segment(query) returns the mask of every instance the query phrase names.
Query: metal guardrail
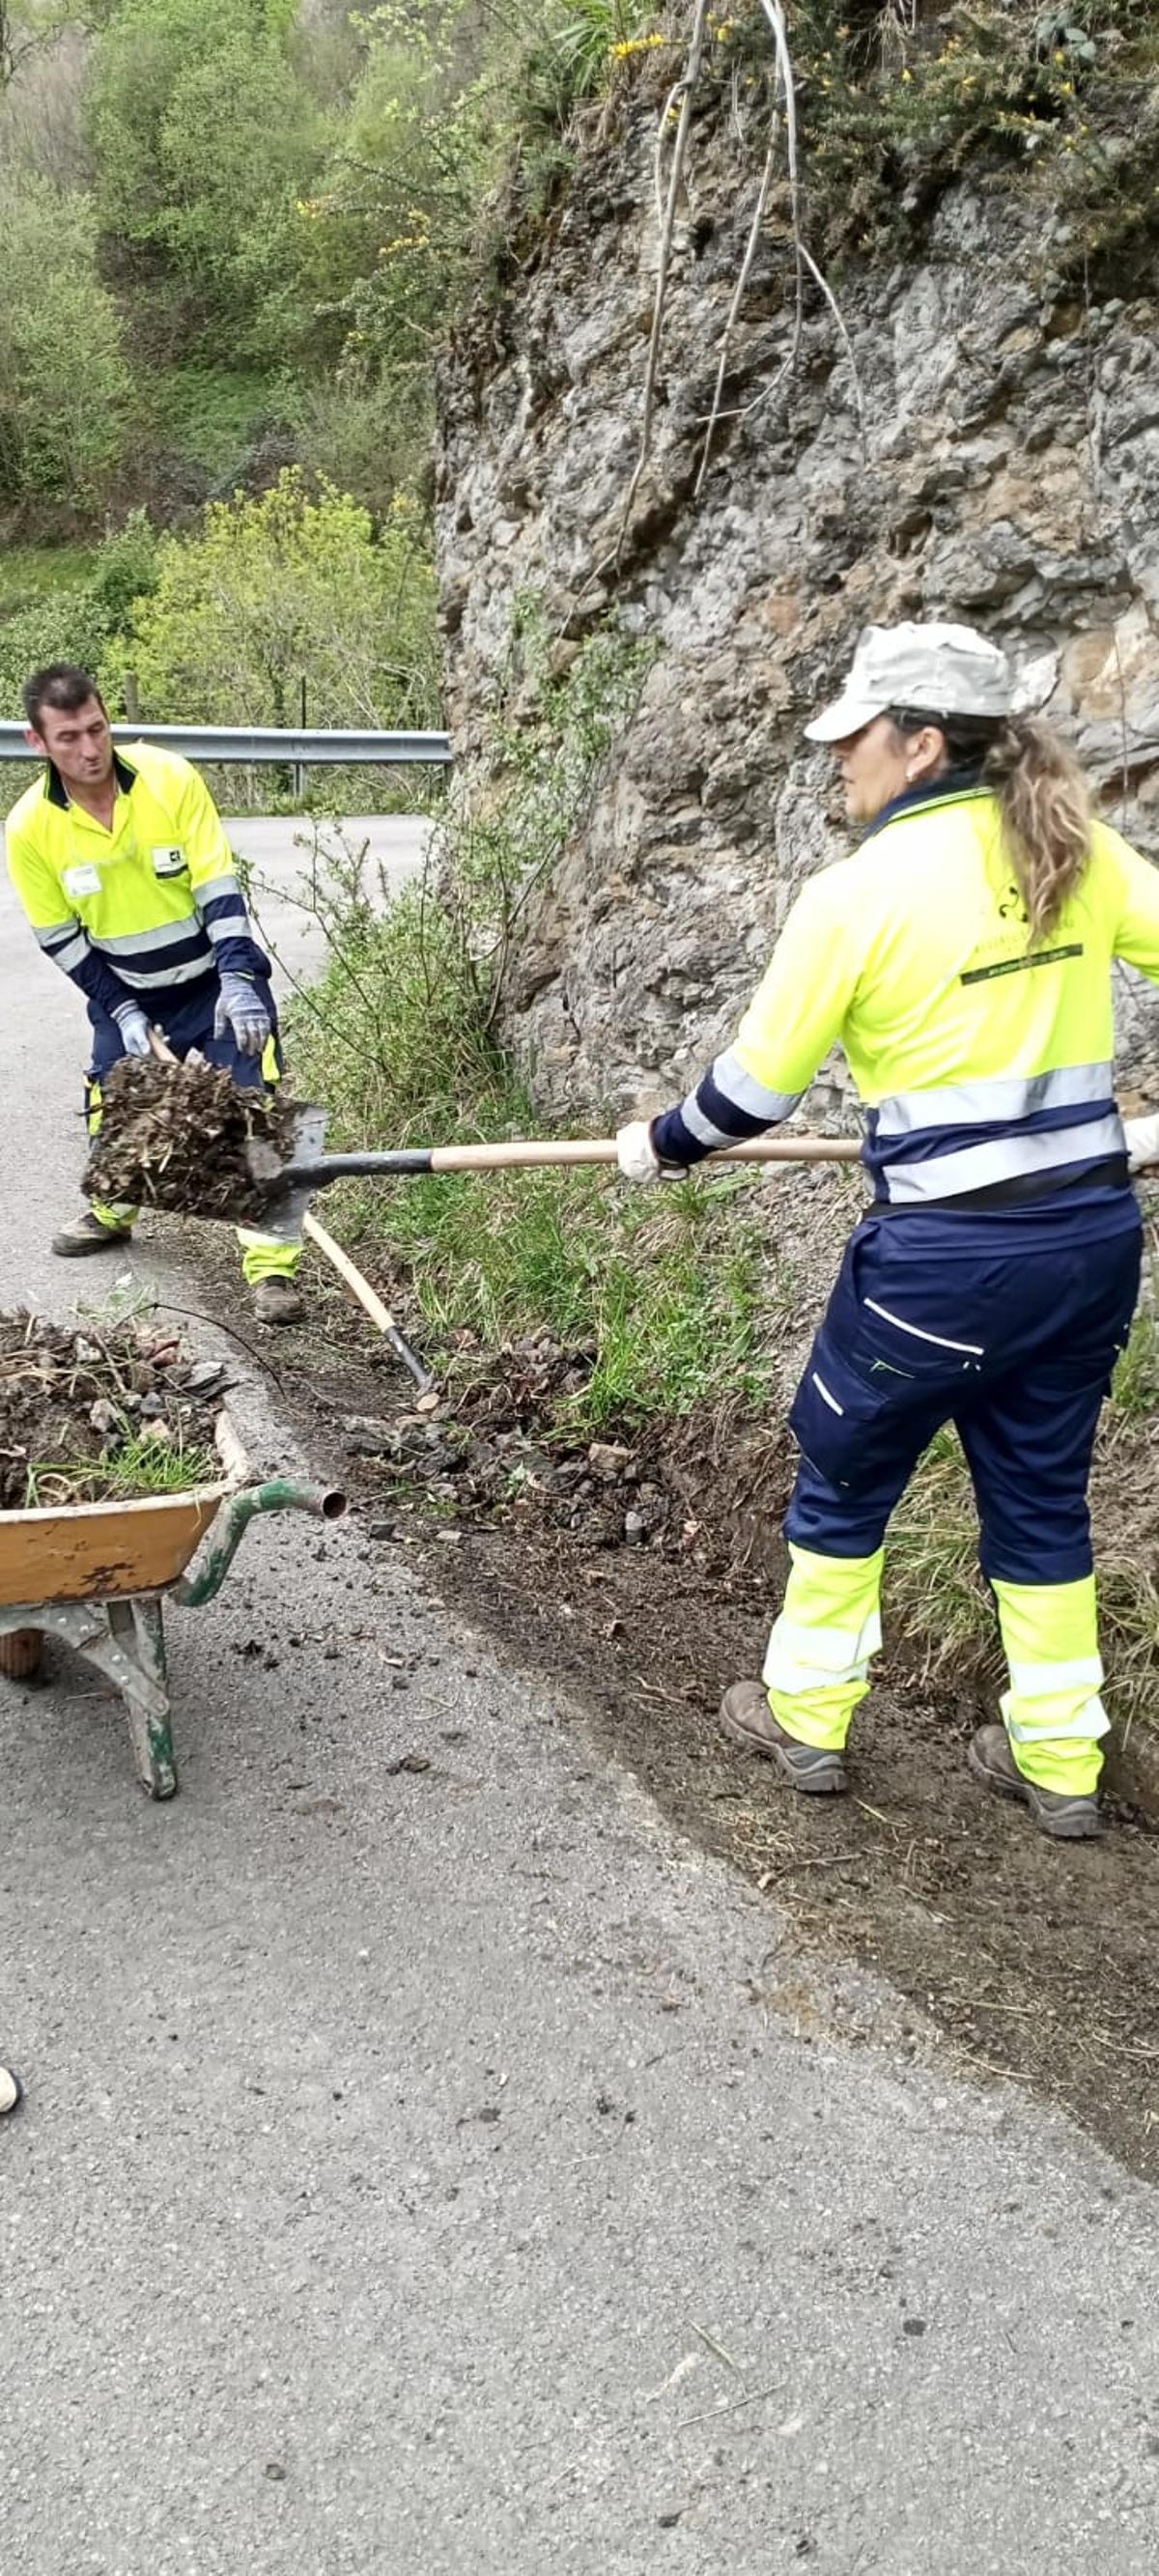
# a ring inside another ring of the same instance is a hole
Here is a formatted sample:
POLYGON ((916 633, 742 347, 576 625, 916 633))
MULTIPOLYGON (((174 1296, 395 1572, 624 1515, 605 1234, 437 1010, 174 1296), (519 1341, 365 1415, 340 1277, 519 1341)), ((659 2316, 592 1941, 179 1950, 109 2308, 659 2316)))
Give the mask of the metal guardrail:
MULTIPOLYGON (((223 764, 308 766, 323 765, 447 765, 452 759, 450 737, 445 733, 186 726, 139 723, 113 726, 114 740, 123 743, 141 741, 177 751, 194 760, 223 764)), ((0 723, 0 760, 33 760, 21 723, 6 721, 0 723)))

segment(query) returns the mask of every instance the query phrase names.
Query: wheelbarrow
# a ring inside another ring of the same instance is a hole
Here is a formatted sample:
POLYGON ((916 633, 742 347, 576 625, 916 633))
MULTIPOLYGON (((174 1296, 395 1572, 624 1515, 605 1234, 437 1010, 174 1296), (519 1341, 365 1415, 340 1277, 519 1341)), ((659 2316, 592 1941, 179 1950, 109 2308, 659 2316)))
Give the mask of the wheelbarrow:
POLYGON ((183 1492, 134 1500, 0 1512, 0 1672, 18 1680, 37 1672, 46 1636, 60 1639, 114 1683, 125 1704, 136 1771, 147 1796, 160 1801, 174 1796, 178 1783, 171 1728, 163 1613, 165 1597, 198 1609, 218 1594, 251 1519, 260 1514, 296 1509, 331 1522, 345 1513, 345 1496, 283 1477, 256 1483, 231 1420, 222 1411, 215 1428, 223 1475, 219 1481, 183 1492), (203 1538, 208 1542, 199 1570, 187 1571, 203 1538))

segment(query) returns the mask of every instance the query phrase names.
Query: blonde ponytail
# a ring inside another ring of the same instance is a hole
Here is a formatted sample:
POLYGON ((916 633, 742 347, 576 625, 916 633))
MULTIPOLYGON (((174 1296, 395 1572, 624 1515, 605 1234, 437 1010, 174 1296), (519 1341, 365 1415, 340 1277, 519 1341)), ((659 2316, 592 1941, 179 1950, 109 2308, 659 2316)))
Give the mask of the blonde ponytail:
POLYGON ((1049 726, 1037 719, 1012 717, 1004 721, 986 753, 982 777, 998 798, 1005 844, 1022 891, 1033 943, 1050 936, 1065 904, 1081 883, 1090 856, 1092 815, 1089 791, 1077 761, 1049 726))

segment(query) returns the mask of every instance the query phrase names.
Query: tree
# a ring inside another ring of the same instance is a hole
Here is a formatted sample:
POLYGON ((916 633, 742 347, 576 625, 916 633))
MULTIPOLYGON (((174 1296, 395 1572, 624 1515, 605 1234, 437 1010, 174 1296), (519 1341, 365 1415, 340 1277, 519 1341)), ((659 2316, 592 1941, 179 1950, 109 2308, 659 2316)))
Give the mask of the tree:
POLYGON ((184 324, 200 325, 206 340, 235 359, 280 356, 304 315, 296 265, 300 235, 294 204, 316 165, 324 141, 321 118, 289 55, 285 27, 255 0, 127 0, 96 42, 88 115, 98 165, 98 211, 111 247, 129 266, 168 273, 184 292, 184 324))
POLYGON ((156 589, 132 609, 130 635, 107 674, 115 695, 129 667, 136 673, 143 715, 155 721, 282 725, 299 722, 303 679, 310 724, 340 727, 409 726, 437 720, 433 574, 412 511, 400 504, 379 537, 367 511, 329 485, 310 486, 295 468, 262 496, 208 506, 199 535, 162 537, 156 555, 156 589))
POLYGON ((490 16, 481 19, 473 0, 383 0, 364 21, 365 56, 341 134, 313 197, 299 207, 304 227, 303 258, 317 299, 344 327, 340 372, 343 387, 356 395, 382 380, 391 382, 400 408, 422 421, 431 366, 468 271, 479 206, 501 163, 510 105, 502 96, 502 77, 511 53, 490 16))
POLYGON ((0 228, 5 244, 5 278, 0 294, 0 494, 11 502, 43 496, 92 506, 120 452, 129 383, 116 307, 101 282, 97 265, 95 216, 90 200, 78 193, 59 190, 45 178, 30 174, 0 179, 0 228))

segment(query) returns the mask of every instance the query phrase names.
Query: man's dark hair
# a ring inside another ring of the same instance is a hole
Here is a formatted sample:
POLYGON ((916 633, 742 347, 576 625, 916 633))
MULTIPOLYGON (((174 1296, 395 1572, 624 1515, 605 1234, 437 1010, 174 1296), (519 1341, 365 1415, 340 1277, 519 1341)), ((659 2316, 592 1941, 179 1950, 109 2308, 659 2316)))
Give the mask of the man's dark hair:
POLYGON ((40 730, 40 716, 44 709, 73 714, 94 698, 103 707, 104 703, 95 680, 79 666, 63 662, 43 667, 32 674, 24 685, 22 696, 27 723, 35 730, 40 730))

